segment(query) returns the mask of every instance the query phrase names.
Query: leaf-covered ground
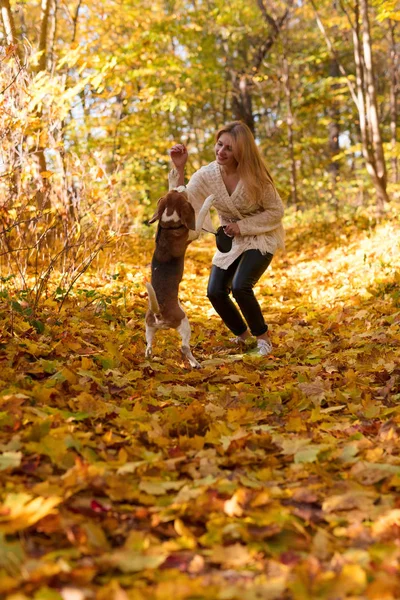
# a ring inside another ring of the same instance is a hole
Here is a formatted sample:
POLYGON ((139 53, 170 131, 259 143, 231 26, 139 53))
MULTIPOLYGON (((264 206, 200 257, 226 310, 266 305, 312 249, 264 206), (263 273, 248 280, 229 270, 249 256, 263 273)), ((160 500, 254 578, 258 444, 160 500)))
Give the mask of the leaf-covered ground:
POLYGON ((354 599, 389 600, 400 598, 400 302, 399 218, 393 208, 392 215, 377 224, 363 217, 292 223, 288 228, 288 254, 277 256, 257 289, 271 330, 274 356, 258 359, 249 351, 240 356, 204 295, 213 248, 212 240, 204 239, 189 247, 181 296, 193 327, 193 352, 204 368, 194 372, 182 363, 176 331, 157 335, 154 361, 144 360, 144 315, 147 303, 143 282, 148 275, 153 239, 135 238, 108 253, 91 273, 81 278, 61 309, 50 296, 33 324, 20 299, 10 300, 5 292, 1 301, 0 440, 0 597, 9 600, 184 600, 354 599))

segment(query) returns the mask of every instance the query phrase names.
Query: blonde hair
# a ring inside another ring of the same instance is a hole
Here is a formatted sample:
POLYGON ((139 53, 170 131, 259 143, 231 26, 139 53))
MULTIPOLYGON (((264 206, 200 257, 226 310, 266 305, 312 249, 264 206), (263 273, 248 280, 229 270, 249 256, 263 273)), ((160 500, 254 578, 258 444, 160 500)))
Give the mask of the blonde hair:
POLYGON ((226 133, 232 136, 233 141, 232 148, 234 157, 238 163, 237 172, 250 198, 254 199, 257 203, 261 203, 261 197, 266 185, 271 184, 275 188, 273 180, 267 168, 256 144, 253 134, 247 125, 240 121, 235 121, 227 124, 216 133, 216 141, 218 141, 221 135, 226 133))

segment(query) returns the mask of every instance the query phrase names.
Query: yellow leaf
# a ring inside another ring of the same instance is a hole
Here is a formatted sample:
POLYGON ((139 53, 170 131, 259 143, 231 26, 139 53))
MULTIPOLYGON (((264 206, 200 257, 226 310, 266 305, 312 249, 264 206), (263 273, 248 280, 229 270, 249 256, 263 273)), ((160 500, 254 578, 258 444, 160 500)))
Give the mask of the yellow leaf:
POLYGON ((229 500, 225 501, 224 506, 224 511, 228 516, 233 517, 241 517, 244 511, 243 506, 246 502, 248 498, 248 491, 244 488, 239 488, 229 500))
POLYGON ((139 484, 139 489, 150 495, 163 495, 173 490, 180 490, 185 483, 182 481, 156 481, 142 480, 139 484))
POLYGON ((0 455, 0 471, 2 471, 11 468, 15 468, 19 466, 21 462, 22 454, 21 452, 5 452, 0 455))
POLYGON ((49 498, 40 497, 32 498, 29 494, 20 493, 18 494, 8 494, 3 505, 0 506, 0 531, 9 534, 24 530, 37 522, 54 511, 54 508, 62 502, 62 498, 56 497, 47 497, 49 498))
POLYGON ((370 585, 368 585, 366 592, 366 597, 370 600, 397 600, 398 596, 398 577, 388 577, 388 574, 385 572, 379 572, 374 575, 374 579, 370 585))
POLYGON ((69 368, 65 367, 61 370, 61 372, 62 374, 68 382, 68 383, 73 384, 77 383, 78 380, 75 374, 69 368))
POLYGON ((188 567, 188 572, 193 574, 197 574, 201 572, 204 568, 205 564, 205 562, 204 558, 200 555, 196 554, 191 561, 188 567))
POLYGON ((367 579, 365 571, 360 565, 354 564, 345 564, 337 582, 337 588, 340 589, 340 593, 346 596, 349 594, 361 594, 364 590, 367 583, 367 579))
POLYGON ((36 385, 33 390, 32 393, 35 398, 39 400, 45 404, 49 404, 51 397, 58 393, 56 389, 52 388, 49 388, 42 385, 36 385))
POLYGON ((393 509, 388 512, 377 519, 372 525, 371 529, 373 536, 381 540, 387 540, 392 538, 392 537, 396 539, 399 526, 400 526, 400 509, 393 509))
POLYGON ((99 561, 101 563, 107 566, 116 568, 125 573, 132 573, 142 571, 148 569, 156 569, 165 561, 167 554, 147 555, 138 553, 134 551, 122 549, 107 555, 103 555, 99 561))
POLYGON ((218 546, 214 547, 211 556, 211 562, 220 564, 227 568, 238 568, 249 564, 254 561, 246 546, 245 546, 238 543, 230 546, 218 546))
MULTIPOLYGON (((84 355, 81 359, 81 363, 82 369, 87 370, 88 370, 92 367, 93 367, 93 360, 85 356, 84 355)), ((80 345, 79 346, 80 348, 80 345)))
MULTIPOLYGON (((96 600, 129 600, 129 596, 119 584, 116 580, 113 580, 100 588, 96 594, 96 600)), ((135 600, 141 600, 145 598, 139 591, 135 591, 135 600)), ((67 597, 63 600, 69 600, 67 597)))
POLYGON ((289 431, 296 432, 300 432, 306 430, 306 426, 305 425, 300 417, 290 417, 287 422, 286 429, 289 431))

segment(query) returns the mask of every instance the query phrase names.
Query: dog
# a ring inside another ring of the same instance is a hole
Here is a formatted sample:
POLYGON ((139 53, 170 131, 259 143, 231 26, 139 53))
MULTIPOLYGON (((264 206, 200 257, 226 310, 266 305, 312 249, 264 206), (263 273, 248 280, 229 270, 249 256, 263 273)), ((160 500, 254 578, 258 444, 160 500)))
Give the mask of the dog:
POLYGON ((184 185, 171 190, 158 201, 157 210, 148 223, 159 221, 156 236, 155 249, 151 264, 151 283, 146 283, 148 293, 149 307, 145 317, 146 329, 146 358, 151 358, 153 339, 158 329, 176 328, 182 339, 181 351, 183 355, 189 362, 192 368, 200 368, 200 364, 194 357, 190 349, 191 330, 188 318, 181 306, 178 298, 179 286, 182 279, 184 268, 184 257, 189 243, 199 237, 205 219, 214 199, 213 195, 209 196, 205 201, 196 220, 195 212, 188 200, 184 185))

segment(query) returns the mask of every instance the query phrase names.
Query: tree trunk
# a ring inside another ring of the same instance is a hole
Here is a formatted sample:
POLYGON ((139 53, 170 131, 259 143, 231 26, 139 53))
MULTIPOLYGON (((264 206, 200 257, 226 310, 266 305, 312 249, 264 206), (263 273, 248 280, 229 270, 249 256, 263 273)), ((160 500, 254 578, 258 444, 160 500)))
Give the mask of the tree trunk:
MULTIPOLYGON (((278 37, 284 25, 289 19, 290 13, 294 0, 287 0, 288 7, 282 16, 276 19, 269 14, 263 0, 256 0, 264 20, 269 25, 270 29, 269 35, 265 39, 257 48, 253 47, 253 56, 251 60, 247 61, 243 69, 239 70, 234 67, 232 58, 228 59, 229 69, 231 74, 232 90, 232 112, 234 119, 242 120, 247 124, 253 133, 255 132, 255 121, 253 111, 253 104, 252 93, 254 85, 254 77, 258 72, 266 56, 278 37)), ((229 51, 225 54, 229 57, 229 51)))
POLYGON ((396 154, 397 136, 397 105, 398 83, 398 70, 399 66, 398 61, 398 56, 395 37, 395 31, 396 23, 389 19, 390 51, 390 120, 391 142, 392 155, 391 160, 392 173, 391 174, 393 183, 399 183, 399 178, 398 163, 396 154))
MULTIPOLYGON (((69 215, 72 220, 77 220, 79 212, 79 205, 81 192, 79 187, 73 177, 69 178, 68 174, 68 170, 66 162, 65 145, 65 128, 66 120, 64 119, 60 122, 58 145, 61 148, 59 152, 59 163, 63 174, 64 184, 63 188, 64 194, 64 204, 69 215)), ((71 18, 72 32, 71 41, 73 44, 76 40, 81 6, 83 0, 79 0, 77 4, 73 15, 71 18)), ((64 74, 64 81, 65 89, 67 89, 67 73, 64 74)), ((55 17, 57 14, 58 0, 55 0, 56 4, 55 9, 55 17)), ((71 108, 70 110, 70 116, 72 122, 74 119, 71 108)), ((54 34, 56 30, 56 22, 53 28, 54 34)), ((84 100, 82 100, 82 107, 84 104, 84 100)))
POLYGON ((52 72, 54 67, 55 61, 55 54, 54 49, 56 40, 57 28, 57 18, 58 4, 58 0, 53 0, 49 20, 48 44, 47 61, 47 71, 52 72))
MULTIPOLYGON (((54 0, 42 0, 41 7, 42 12, 41 17, 39 44, 38 49, 40 53, 39 61, 36 70, 37 73, 47 70, 49 29, 51 29, 51 25, 52 17, 55 17, 54 4, 54 0)), ((42 187, 37 193, 37 201, 39 208, 45 209, 51 207, 49 195, 50 187, 48 177, 42 177, 42 187)), ((44 146, 39 142, 36 152, 39 168, 41 174, 48 170, 44 146)), ((43 119, 41 110, 38 114, 40 121, 43 119)), ((39 132, 39 140, 42 137, 39 132)))
MULTIPOLYGON (((284 47, 283 68, 283 81, 286 100, 287 114, 286 119, 288 135, 288 142, 291 170, 291 203, 296 209, 298 204, 297 179, 297 173, 294 146, 294 137, 293 124, 294 122, 292 104, 292 92, 290 82, 290 70, 285 48, 284 47)), ((287 41, 285 40, 285 46, 287 41)))
POLYGON ((17 58, 18 56, 19 66, 22 66, 23 62, 23 55, 17 38, 14 18, 11 9, 9 0, 0 0, 0 5, 5 35, 8 44, 15 46, 17 58))
MULTIPOLYGON (((359 15, 359 4, 357 0, 355 7, 355 24, 353 28, 353 41, 356 70, 356 80, 357 88, 358 108, 363 155, 366 163, 366 168, 372 179, 374 184, 377 196, 377 207, 379 212, 383 211, 384 202, 389 200, 386 191, 386 171, 384 167, 382 170, 382 165, 378 165, 378 157, 375 144, 380 137, 380 131, 377 139, 376 128, 380 129, 377 119, 376 103, 375 106, 375 114, 371 110, 373 101, 371 88, 368 92, 368 88, 371 84, 375 93, 375 89, 371 80, 371 69, 367 75, 366 59, 363 52, 368 44, 361 44, 360 24, 359 15), (372 133, 374 130, 375 140, 372 140, 372 133)), ((365 22, 363 22, 363 29, 366 27, 365 22)), ((380 156, 383 158, 383 149, 380 156)), ((371 47, 369 43, 369 51, 371 47)))
POLYGON ((384 204, 389 200, 386 190, 386 169, 377 111, 376 92, 372 61, 372 52, 368 12, 368 0, 356 0, 354 6, 355 22, 353 23, 344 2, 340 2, 341 7, 347 17, 351 27, 353 39, 353 47, 356 70, 356 91, 351 80, 344 69, 319 17, 315 0, 309 0, 315 12, 318 25, 324 36, 329 49, 337 60, 340 72, 344 75, 352 97, 358 112, 363 155, 368 173, 371 177, 376 191, 378 212, 382 212, 384 204), (361 43, 360 20, 360 1, 361 5, 363 39, 361 43))
POLYGON ((78 22, 79 14, 81 6, 83 0, 79 0, 77 5, 76 8, 75 13, 72 20, 73 24, 73 29, 72 42, 76 41, 78 22))
POLYGON ((41 21, 40 30, 39 45, 38 50, 41 54, 40 55, 38 64, 37 68, 37 72, 45 71, 47 64, 47 55, 48 33, 50 21, 50 14, 53 2, 53 0, 42 0, 41 5, 41 21))
POLYGON ((240 120, 246 123, 254 135, 255 131, 255 127, 252 103, 252 95, 251 88, 252 86, 251 77, 246 74, 239 74, 235 73, 233 76, 232 89, 232 108, 233 118, 236 120, 240 120))
MULTIPOLYGON (((23 56, 17 35, 13 13, 12 13, 9 0, 0 0, 1 15, 3 24, 5 37, 7 44, 13 46, 15 49, 16 65, 16 76, 21 69, 22 69, 24 60, 23 56)), ((19 197, 21 171, 20 166, 20 159, 19 146, 18 142, 11 142, 9 148, 9 160, 7 161, 10 174, 10 197, 15 198, 19 197)))
POLYGON ((369 125, 372 148, 376 170, 376 176, 379 182, 377 189, 378 197, 378 208, 383 209, 383 204, 389 200, 386 192, 387 180, 387 173, 378 114, 377 99, 374 71, 374 67, 372 59, 372 44, 370 32, 370 26, 368 10, 368 0, 360 0, 361 11, 363 53, 365 73, 365 92, 367 101, 368 113, 368 127, 369 125))
MULTIPOLYGON (((333 187, 335 187, 339 172, 340 166, 338 160, 334 160, 334 156, 338 154, 340 149, 339 140, 340 129, 339 122, 339 109, 337 100, 333 97, 328 111, 330 119, 328 130, 329 152, 331 161, 328 170, 331 176, 333 187)), ((332 56, 330 63, 329 74, 331 78, 338 78, 340 75, 339 66, 336 60, 332 56)), ((338 87, 338 84, 334 83, 331 85, 333 94, 338 87)))

